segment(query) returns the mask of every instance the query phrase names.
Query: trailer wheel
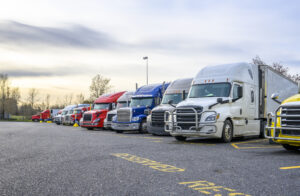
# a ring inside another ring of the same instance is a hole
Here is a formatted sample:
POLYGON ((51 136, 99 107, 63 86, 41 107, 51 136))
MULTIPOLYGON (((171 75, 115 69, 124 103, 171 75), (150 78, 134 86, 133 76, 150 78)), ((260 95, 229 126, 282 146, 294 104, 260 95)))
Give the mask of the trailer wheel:
POLYGON ((87 129, 89 130, 93 130, 95 128, 88 127, 87 129))
POLYGON ((231 122, 229 121, 231 120, 225 120, 223 128, 222 137, 222 139, 221 139, 224 143, 228 143, 231 142, 231 141, 233 137, 233 126, 231 122))
POLYGON ((282 145, 286 150, 291 151, 296 151, 300 149, 300 146, 292 146, 288 144, 282 144, 282 145))
POLYGON ((183 136, 175 136, 175 139, 179 141, 185 141, 187 138, 183 136))
POLYGON ((139 133, 146 133, 147 131, 147 123, 145 119, 143 120, 142 120, 141 124, 140 122, 139 133))

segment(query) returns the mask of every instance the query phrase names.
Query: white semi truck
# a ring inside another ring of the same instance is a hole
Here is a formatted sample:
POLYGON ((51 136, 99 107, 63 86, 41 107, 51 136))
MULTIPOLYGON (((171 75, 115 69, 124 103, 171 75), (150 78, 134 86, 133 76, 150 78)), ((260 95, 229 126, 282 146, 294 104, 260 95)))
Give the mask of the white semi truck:
POLYGON ((169 85, 164 94, 161 104, 152 109, 151 113, 147 118, 147 131, 150 133, 154 135, 170 135, 169 133, 165 131, 164 115, 165 111, 171 111, 175 109, 176 105, 182 101, 186 98, 190 88, 193 78, 186 78, 182 79, 178 79, 174 81, 169 85))
POLYGON ((230 142, 233 137, 250 136, 256 136, 263 135, 267 116, 268 113, 274 111, 280 105, 272 99, 271 94, 276 93, 282 95, 281 99, 286 99, 297 92, 297 84, 293 81, 270 67, 265 65, 257 65, 246 63, 237 63, 233 64, 229 64, 205 67, 198 73, 194 79, 187 99, 177 105, 175 111, 164 113, 168 117, 166 120, 166 131, 168 132, 178 140, 182 141, 189 137, 221 138, 223 142, 230 142))

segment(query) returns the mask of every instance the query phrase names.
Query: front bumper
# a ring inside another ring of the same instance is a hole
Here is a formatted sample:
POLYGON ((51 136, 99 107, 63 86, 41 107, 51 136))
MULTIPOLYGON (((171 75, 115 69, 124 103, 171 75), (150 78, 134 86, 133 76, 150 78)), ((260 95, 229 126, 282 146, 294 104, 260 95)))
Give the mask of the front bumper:
POLYGON ((131 130, 139 130, 140 124, 141 123, 114 123, 113 121, 112 125, 112 129, 117 130, 126 130, 124 131, 131 130))
POLYGON ((218 138, 222 138, 222 136, 223 122, 217 122, 215 123, 203 125, 200 125, 198 130, 192 129, 185 130, 178 126, 176 126, 168 130, 171 135, 174 136, 194 137, 199 137, 218 138))
POLYGON ((171 134, 168 132, 166 132, 164 127, 159 127, 153 126, 152 127, 151 122, 147 122, 147 129, 148 133, 154 134, 157 135, 164 135, 168 136, 171 134))
POLYGON ((108 128, 106 129, 112 128, 112 122, 110 121, 104 121, 104 128, 108 128))
POLYGON ((92 127, 90 128, 102 127, 100 122, 95 123, 91 122, 83 121, 82 124, 79 125, 82 127, 92 127))

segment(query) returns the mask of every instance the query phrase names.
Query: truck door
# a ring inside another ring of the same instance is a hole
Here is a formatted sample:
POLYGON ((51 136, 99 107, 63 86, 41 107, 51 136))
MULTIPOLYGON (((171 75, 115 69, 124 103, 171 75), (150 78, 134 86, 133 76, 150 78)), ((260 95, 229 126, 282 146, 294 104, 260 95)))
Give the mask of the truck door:
POLYGON ((247 108, 244 103, 245 96, 244 94, 245 90, 243 84, 235 82, 233 83, 232 92, 232 96, 233 102, 229 105, 231 105, 230 110, 232 117, 234 129, 234 135, 244 135, 246 131, 245 126, 246 126, 245 119, 246 110, 247 108), (241 88, 243 88, 243 96, 241 97, 239 97, 238 93, 238 89, 241 88))

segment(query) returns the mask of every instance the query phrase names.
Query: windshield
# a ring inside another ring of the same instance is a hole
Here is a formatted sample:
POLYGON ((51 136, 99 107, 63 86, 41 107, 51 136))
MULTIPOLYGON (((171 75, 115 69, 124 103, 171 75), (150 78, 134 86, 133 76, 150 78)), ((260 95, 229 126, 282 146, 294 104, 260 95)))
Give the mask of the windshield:
MULTIPOLYGON (((117 105, 116 109, 117 107, 117 109, 127 107, 127 102, 118 102, 117 105)), ((129 104, 131 103, 129 102, 128 102, 129 104)))
POLYGON ((194 98, 211 97, 229 97, 231 86, 231 84, 229 83, 209 83, 207 84, 193 85, 191 88, 189 96, 189 98, 194 98))
POLYGON ((147 106, 151 106, 153 101, 153 98, 151 97, 147 98, 132 98, 130 105, 130 107, 138 107, 147 106))
POLYGON ((74 113, 73 112, 73 110, 71 110, 67 113, 70 114, 74 113))
POLYGON ((175 94, 165 94, 162 101, 162 104, 168 104, 169 101, 172 100, 172 104, 177 104, 182 101, 182 93, 177 93, 175 94))
POLYGON ((109 103, 95 103, 93 108, 94 110, 109 109, 109 103))
POLYGON ((69 111, 64 111, 63 110, 62 115, 66 115, 68 112, 69 111))

